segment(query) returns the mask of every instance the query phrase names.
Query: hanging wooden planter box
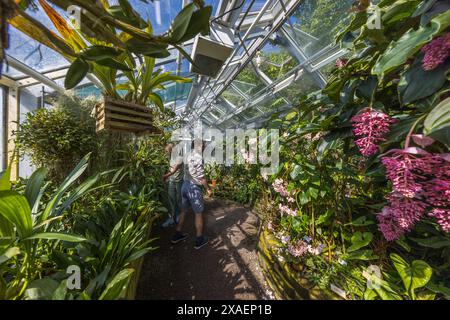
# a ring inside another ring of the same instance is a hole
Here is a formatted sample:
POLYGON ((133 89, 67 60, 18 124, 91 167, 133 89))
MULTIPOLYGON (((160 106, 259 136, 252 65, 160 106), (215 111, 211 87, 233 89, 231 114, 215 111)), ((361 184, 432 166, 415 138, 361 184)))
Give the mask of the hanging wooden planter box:
POLYGON ((104 101, 96 105, 95 111, 96 119, 96 131, 98 132, 106 130, 118 132, 125 132, 139 134, 161 134, 161 131, 153 125, 153 118, 151 111, 148 107, 124 101, 112 99, 108 97, 104 97, 104 101))

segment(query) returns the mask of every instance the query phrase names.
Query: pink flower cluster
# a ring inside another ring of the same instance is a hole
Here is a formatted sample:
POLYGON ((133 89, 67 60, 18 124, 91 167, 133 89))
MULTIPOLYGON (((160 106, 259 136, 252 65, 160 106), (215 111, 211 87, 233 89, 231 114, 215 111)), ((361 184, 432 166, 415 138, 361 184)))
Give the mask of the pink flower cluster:
POLYGON ((336 66, 338 69, 342 69, 347 65, 348 61, 347 59, 339 58, 336 61, 336 66))
POLYGON ((293 209, 291 209, 287 206, 284 205, 280 203, 279 205, 279 209, 282 214, 286 214, 292 216, 296 216, 298 215, 298 211, 293 209))
POLYGON ((381 211, 377 216, 380 230, 388 241, 396 240, 403 234, 410 231, 417 221, 423 218, 428 209, 430 211, 428 215, 435 218, 441 227, 446 232, 450 232, 450 163, 444 156, 431 154, 419 148, 407 148, 403 150, 393 150, 387 155, 382 158, 382 162, 386 168, 387 176, 393 185, 393 192, 387 197, 390 204, 381 211))
POLYGON ((315 247, 302 239, 302 240, 297 241, 296 243, 292 243, 288 245, 288 251, 292 256, 296 257, 300 257, 306 254, 307 253, 309 253, 313 255, 320 255, 323 251, 323 245, 321 244, 315 247))
POLYGON ((368 157, 378 153, 378 144, 386 139, 382 137, 389 132, 390 124, 394 122, 389 116, 381 112, 374 110, 368 110, 354 116, 351 120, 353 124, 353 133, 358 138, 355 142, 363 155, 368 157))
POLYGON ((422 47, 421 52, 424 53, 424 56, 422 64, 424 70, 429 71, 433 70, 445 62, 450 55, 450 33, 447 33, 444 35, 436 38, 429 43, 422 47))
POLYGON ((275 191, 281 195, 283 197, 289 197, 290 195, 291 194, 287 191, 285 181, 284 183, 283 179, 276 179, 272 184, 273 187, 275 191))

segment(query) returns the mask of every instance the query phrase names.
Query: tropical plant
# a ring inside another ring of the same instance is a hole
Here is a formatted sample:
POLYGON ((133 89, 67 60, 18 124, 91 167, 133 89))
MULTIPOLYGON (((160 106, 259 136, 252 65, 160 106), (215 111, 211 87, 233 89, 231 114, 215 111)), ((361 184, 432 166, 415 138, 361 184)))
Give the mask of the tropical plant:
POLYGON ((80 242, 87 240, 82 236, 61 232, 61 226, 56 226, 54 222, 62 220, 64 212, 76 201, 87 193, 92 191, 99 178, 99 175, 93 176, 77 186, 73 186, 88 165, 89 155, 86 155, 67 177, 56 191, 49 197, 49 201, 45 204, 41 203, 41 199, 48 185, 44 180, 46 173, 46 169, 39 169, 33 173, 25 186, 23 194, 13 190, 10 181, 10 169, 6 170, 2 176, 0 183, 1 187, 0 194, 0 211, 1 261, 2 284, 0 291, 1 296, 6 299, 16 299, 22 297, 29 286, 45 272, 45 268, 41 268, 45 263, 43 259, 48 251, 48 247, 53 246, 46 241, 80 242), (5 274, 12 277, 11 281, 5 282, 5 274), (3 269, 5 265, 11 265, 16 267, 3 269))
POLYGON ((146 22, 132 7, 128 0, 120 0, 118 5, 110 6, 108 1, 94 2, 87 0, 70 1, 66 0, 50 0, 53 4, 66 11, 71 5, 75 5, 82 9, 80 13, 81 22, 79 32, 73 28, 44 0, 37 0, 58 31, 60 35, 54 33, 31 15, 25 10, 35 2, 7 0, 9 23, 32 38, 60 53, 73 63, 67 74, 65 84, 68 89, 75 87, 90 71, 99 79, 107 93, 114 95, 115 78, 116 74, 110 74, 110 70, 116 70, 128 71, 133 70, 121 62, 128 55, 135 68, 135 62, 131 55, 144 56, 155 58, 161 58, 169 56, 168 46, 172 45, 177 49, 191 62, 191 59, 181 46, 183 42, 193 38, 200 33, 205 34, 209 33, 209 20, 212 10, 212 6, 204 6, 203 0, 196 0, 185 6, 175 18, 167 34, 156 36, 152 34, 150 22, 146 22))

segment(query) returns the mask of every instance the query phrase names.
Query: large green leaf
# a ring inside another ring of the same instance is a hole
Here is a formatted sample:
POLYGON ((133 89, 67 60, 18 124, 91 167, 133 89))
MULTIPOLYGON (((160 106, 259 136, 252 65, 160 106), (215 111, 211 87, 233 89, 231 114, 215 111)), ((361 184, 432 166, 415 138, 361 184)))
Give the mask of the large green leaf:
POLYGON ((57 289, 59 284, 58 282, 50 278, 45 278, 41 279, 38 279, 31 282, 27 287, 24 294, 24 298, 28 300, 50 300, 57 289))
POLYGON ((99 299, 102 300, 116 300, 120 298, 127 287, 129 283, 134 272, 134 269, 128 268, 127 269, 121 270, 108 284, 106 288, 102 293, 99 299))
POLYGON ((187 29, 183 37, 178 42, 184 42, 189 40, 196 36, 199 32, 205 35, 209 33, 209 21, 211 16, 212 10, 212 6, 205 6, 199 10, 195 11, 192 15, 187 29))
POLYGON ((127 65, 114 59, 110 58, 106 58, 104 59, 96 60, 96 63, 101 65, 104 66, 114 69, 126 71, 133 71, 127 65))
POLYGON ((105 59, 110 58, 114 58, 121 54, 121 52, 116 49, 111 47, 98 45, 94 45, 86 48, 81 51, 80 55, 83 59, 88 60, 96 61, 105 59))
POLYGON ((422 61, 423 55, 420 55, 406 72, 403 73, 398 88, 403 103, 408 104, 415 101, 429 96, 435 93, 443 86, 446 81, 446 73, 450 65, 450 61, 432 70, 428 71, 423 70, 422 61))
POLYGON ((170 28, 169 32, 169 36, 173 42, 179 42, 183 38, 187 31, 192 17, 196 7, 194 3, 190 3, 183 8, 178 14, 173 21, 170 28))
POLYGON ((32 222, 31 211, 30 207, 26 198, 15 191, 8 190, 0 191, 0 215, 11 223, 15 226, 19 235, 23 238, 25 238, 31 235, 33 226, 32 222))
POLYGON ((20 248, 18 247, 12 247, 8 249, 0 255, 0 265, 15 256, 19 254, 20 254, 20 248))
POLYGON ((410 264, 397 254, 393 253, 390 256, 393 263, 402 280, 406 290, 406 292, 410 297, 411 299, 415 299, 415 289, 423 287, 428 283, 431 278, 432 274, 432 269, 425 261, 419 260, 415 260, 410 264))
POLYGON ((0 190, 10 190, 11 188, 11 181, 10 176, 11 170, 11 166, 8 166, 7 168, 2 174, 0 178, 0 190))
POLYGON ((66 74, 65 83, 65 88, 69 90, 73 88, 77 85, 82 81, 89 71, 89 64, 84 60, 80 58, 78 58, 74 60, 74 61, 71 65, 66 74))
POLYGON ((365 232, 363 233, 359 231, 357 231, 352 235, 351 239, 352 245, 346 250, 349 252, 355 251, 361 248, 366 246, 371 242, 373 238, 373 234, 370 232, 365 232))
POLYGON ((399 66, 403 64, 426 43, 432 40, 433 36, 439 33, 445 29, 450 25, 450 10, 437 16, 431 21, 431 25, 423 27, 423 26, 416 30, 412 29, 406 33, 397 41, 393 41, 388 48, 378 59, 371 72, 381 77, 397 68, 399 66))
POLYGON ((435 236, 433 237, 426 238, 420 239, 422 238, 417 238, 409 237, 409 239, 413 241, 422 246, 437 249, 446 247, 450 246, 450 238, 448 237, 439 236, 435 236))
POLYGON ((63 233, 48 232, 44 232, 44 233, 33 234, 32 236, 26 238, 25 240, 41 239, 52 240, 58 240, 70 242, 82 242, 87 240, 83 237, 76 235, 67 234, 63 233))
POLYGON ((424 134, 428 135, 441 142, 445 144, 450 145, 450 98, 447 98, 439 103, 428 115, 424 122, 424 134))
POLYGON ((33 172, 33 173, 28 180, 26 185, 25 192, 25 196, 27 199, 31 208, 32 208, 32 213, 36 213, 39 203, 40 199, 42 196, 45 189, 43 185, 44 185, 44 181, 47 174, 47 169, 43 168, 40 168, 33 172))
POLYGON ((126 47, 131 51, 137 54, 141 54, 152 57, 160 57, 165 55, 170 54, 167 49, 168 45, 159 43, 153 43, 136 38, 130 38, 126 43, 126 47))

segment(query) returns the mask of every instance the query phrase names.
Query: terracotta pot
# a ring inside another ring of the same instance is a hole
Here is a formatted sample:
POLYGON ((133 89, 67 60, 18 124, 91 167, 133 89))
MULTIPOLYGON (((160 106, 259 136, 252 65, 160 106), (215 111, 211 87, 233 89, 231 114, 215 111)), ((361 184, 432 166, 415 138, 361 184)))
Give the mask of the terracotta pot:
POLYGON ((213 179, 212 182, 212 187, 215 188, 216 188, 217 184, 217 180, 215 179, 213 179))

